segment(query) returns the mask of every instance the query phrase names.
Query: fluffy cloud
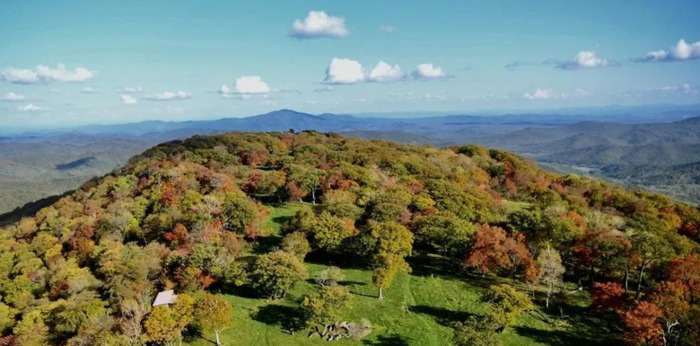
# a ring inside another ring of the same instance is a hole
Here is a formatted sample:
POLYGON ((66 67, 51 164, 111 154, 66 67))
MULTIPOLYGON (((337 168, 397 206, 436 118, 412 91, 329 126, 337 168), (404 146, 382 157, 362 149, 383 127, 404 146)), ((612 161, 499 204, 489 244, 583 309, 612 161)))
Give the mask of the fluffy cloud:
POLYGON ((341 58, 333 58, 330 64, 326 70, 326 77, 324 82, 328 84, 354 84, 366 82, 371 82, 386 83, 400 81, 435 79, 448 77, 441 68, 430 63, 423 64, 419 64, 411 74, 405 74, 402 70, 399 65, 391 65, 383 61, 379 61, 375 67, 367 74, 360 63, 358 61, 341 58))
POLYGON ((125 87, 120 91, 123 93, 139 93, 143 91, 144 90, 140 87, 125 87))
POLYGON ((527 92, 523 94, 523 98, 531 100, 533 100, 537 99, 542 100, 549 99, 552 95, 552 90, 550 89, 541 89, 537 88, 534 92, 527 92))
POLYGON ((229 87, 228 85, 223 84, 217 92, 225 96, 235 94, 245 95, 256 94, 265 94, 271 91, 271 88, 264 82, 260 76, 242 76, 237 78, 233 87, 229 87))
POLYGON ((575 56, 573 60, 569 61, 560 62, 556 62, 556 67, 560 69, 568 70, 572 70, 594 68, 610 66, 617 66, 618 64, 614 61, 603 59, 597 56, 596 52, 592 51, 581 51, 575 56))
POLYGON ((368 77, 369 81, 380 82, 392 82, 404 79, 405 75, 401 69, 398 65, 391 66, 383 61, 380 61, 371 71, 368 77))
POLYGON ((412 73, 413 78, 420 79, 427 79, 442 78, 446 76, 441 67, 433 65, 432 63, 426 63, 422 64, 419 64, 416 68, 412 73))
POLYGON ((654 62, 677 61, 700 59, 700 41, 690 44, 689 44, 682 38, 676 45, 669 48, 669 50, 664 50, 652 51, 641 57, 633 59, 638 62, 654 62))
POLYGON ((236 93, 243 94, 255 94, 266 93, 270 91, 269 86, 264 82, 260 76, 243 76, 236 79, 234 90, 236 93))
POLYGON ((0 101, 9 102, 16 102, 25 100, 25 96, 12 92, 8 92, 8 93, 1 97, 0 96, 0 101))
POLYGON ((360 63, 353 60, 341 58, 333 58, 330 64, 326 70, 326 75, 325 82, 331 84, 353 84, 363 82, 365 78, 364 72, 360 63))
POLYGON ((19 106, 17 109, 19 111, 25 112, 30 111, 37 111, 44 110, 44 108, 37 106, 31 103, 28 104, 19 106))
POLYGON ((145 99, 153 101, 163 101, 178 100, 187 99, 191 97, 191 95, 184 91, 179 91, 173 92, 169 91, 165 91, 165 92, 154 94, 144 96, 145 99))
POLYGON ((121 93, 120 98, 123 104, 136 104, 137 102, 136 98, 133 97, 133 96, 126 94, 122 94, 121 93))
POLYGON ((293 22, 292 29, 290 36, 301 39, 312 38, 330 37, 334 38, 347 36, 349 33, 345 26, 345 19, 340 17, 330 16, 322 11, 310 11, 304 21, 297 19, 293 22))
POLYGON ((0 79, 11 83, 20 84, 28 84, 47 83, 55 81, 62 82, 82 82, 90 79, 94 77, 94 73, 86 68, 78 67, 73 70, 68 70, 63 64, 59 63, 56 69, 41 65, 36 66, 36 70, 26 69, 16 69, 12 67, 6 68, 0 75, 0 79))

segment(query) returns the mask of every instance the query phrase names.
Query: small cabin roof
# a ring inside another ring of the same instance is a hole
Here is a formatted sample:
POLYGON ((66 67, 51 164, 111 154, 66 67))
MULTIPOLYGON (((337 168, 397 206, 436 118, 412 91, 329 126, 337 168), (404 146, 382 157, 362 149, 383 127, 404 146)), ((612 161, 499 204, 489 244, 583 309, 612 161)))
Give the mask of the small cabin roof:
POLYGON ((177 298, 177 295, 175 295, 173 290, 169 290, 167 291, 163 291, 158 293, 152 306, 167 305, 173 304, 177 298))

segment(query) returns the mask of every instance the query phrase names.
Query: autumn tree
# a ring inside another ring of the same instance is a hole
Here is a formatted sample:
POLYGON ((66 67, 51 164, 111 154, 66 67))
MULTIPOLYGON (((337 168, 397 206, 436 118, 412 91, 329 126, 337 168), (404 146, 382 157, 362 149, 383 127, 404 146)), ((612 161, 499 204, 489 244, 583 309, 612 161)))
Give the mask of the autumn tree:
POLYGON ((680 334, 679 330, 683 327, 683 320, 686 314, 690 309, 687 287, 680 282, 674 281, 664 281, 658 285, 649 297, 649 301, 656 306, 661 312, 660 320, 663 332, 663 341, 664 345, 676 344, 680 334))
POLYGON ((591 294, 593 301, 591 305, 595 310, 602 311, 607 309, 611 309, 615 311, 623 307, 626 301, 626 293, 622 286, 616 282, 606 282, 604 283, 594 283, 591 294))
POLYGON ((663 330, 661 325, 657 320, 663 316, 661 310, 655 305, 649 302, 644 301, 639 303, 630 311, 621 313, 621 317, 627 331, 623 336, 624 341, 631 345, 659 345, 663 344, 663 330))
POLYGON ((537 258, 537 263, 542 274, 541 281, 547 286, 546 307, 549 308, 550 298, 554 291, 555 286, 561 284, 563 280, 563 274, 565 273, 565 269, 562 263, 561 257, 557 251, 552 248, 548 243, 545 248, 541 251, 537 258))
POLYGON ((216 344, 221 346, 220 335, 221 331, 232 327, 233 323, 232 318, 233 308, 229 302, 219 295, 216 295, 205 293, 203 297, 198 301, 194 307, 194 321, 202 330, 214 332, 216 339, 216 344))
POLYGON ((483 273, 488 273, 492 271, 497 271, 508 270, 513 278, 518 270, 522 271, 525 279, 529 281, 535 281, 539 276, 539 270, 534 259, 524 243, 524 237, 520 234, 514 234, 509 236, 502 228, 495 226, 490 226, 485 224, 480 227, 475 236, 474 240, 464 264, 466 267, 474 267, 478 269, 483 273))
POLYGON ((375 258, 375 269, 373 275, 373 281, 378 289, 378 298, 383 300, 383 289, 388 288, 398 272, 402 270, 410 270, 410 267, 404 258, 412 253, 413 234, 403 226, 392 221, 375 224, 371 230, 371 235, 377 242, 375 258))
POLYGON ((166 343, 175 340, 178 336, 177 322, 173 315, 173 311, 166 305, 155 306, 144 322, 145 335, 145 341, 148 341, 156 343, 166 343))
POLYGON ((262 294, 272 299, 284 298, 289 290, 293 288, 296 283, 307 278, 308 274, 306 268, 294 254, 278 251, 260 256, 256 261, 250 274, 252 286, 258 290, 262 294))
POLYGON ((686 286, 688 290, 691 302, 692 303, 699 299, 700 299, 700 256, 694 253, 681 257, 672 259, 669 263, 669 268, 668 272, 669 280, 680 282, 686 286))

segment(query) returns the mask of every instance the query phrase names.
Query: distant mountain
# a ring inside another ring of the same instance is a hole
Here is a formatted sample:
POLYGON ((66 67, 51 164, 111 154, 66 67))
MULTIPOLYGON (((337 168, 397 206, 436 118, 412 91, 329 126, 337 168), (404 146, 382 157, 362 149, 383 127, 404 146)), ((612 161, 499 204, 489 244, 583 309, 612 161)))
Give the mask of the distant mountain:
POLYGON ((570 166, 579 170, 586 170, 596 175, 624 183, 634 184, 670 194, 695 203, 700 202, 700 189, 696 188, 700 165, 700 116, 670 123, 626 124, 587 121, 558 127, 531 127, 503 135, 492 135, 474 139, 476 143, 508 150, 529 156, 542 163, 570 166))
MULTIPOLYGON (((639 108, 615 107, 600 109, 600 115, 590 110, 566 110, 561 114, 549 112, 545 113, 490 115, 449 115, 407 118, 358 116, 327 113, 316 115, 285 109, 243 118, 225 118, 213 120, 176 122, 154 121, 113 125, 92 125, 57 131, 24 133, 0 136, 0 213, 8 211, 27 202, 65 192, 78 186, 81 181, 104 174, 124 163, 126 159, 158 143, 200 135, 210 135, 232 131, 304 131, 335 132, 354 137, 389 140, 407 143, 446 146, 474 143, 511 150, 531 157, 541 163, 563 168, 576 166, 576 170, 588 172, 612 179, 605 167, 620 164, 621 169, 653 163, 664 167, 700 162, 700 118, 689 118, 700 115, 700 105, 639 108), (651 119, 657 123, 640 123, 651 119)), ((645 176, 633 181, 645 187, 645 176)))

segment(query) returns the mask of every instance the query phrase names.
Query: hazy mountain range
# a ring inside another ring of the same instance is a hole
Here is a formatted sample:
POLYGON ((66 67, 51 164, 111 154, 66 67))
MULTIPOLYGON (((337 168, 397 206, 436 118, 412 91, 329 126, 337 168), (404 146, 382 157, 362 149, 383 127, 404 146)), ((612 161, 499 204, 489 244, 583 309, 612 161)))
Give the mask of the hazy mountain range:
POLYGON ((700 158, 700 117, 700 105, 685 106, 660 106, 642 109, 613 108, 595 113, 590 111, 579 114, 559 114, 453 115, 401 118, 326 114, 314 115, 286 109, 244 118, 226 118, 215 120, 178 122, 152 121, 114 125, 93 125, 61 130, 7 134, 0 137, 0 213, 9 211, 26 203, 74 189, 83 181, 106 173, 124 163, 126 159, 160 142, 200 134, 204 135, 232 131, 293 131, 311 130, 342 133, 346 135, 372 139, 386 139, 409 143, 442 146, 473 143, 510 150, 533 158, 550 169, 596 175, 618 182, 638 185, 668 193, 682 199, 699 202, 700 158))

